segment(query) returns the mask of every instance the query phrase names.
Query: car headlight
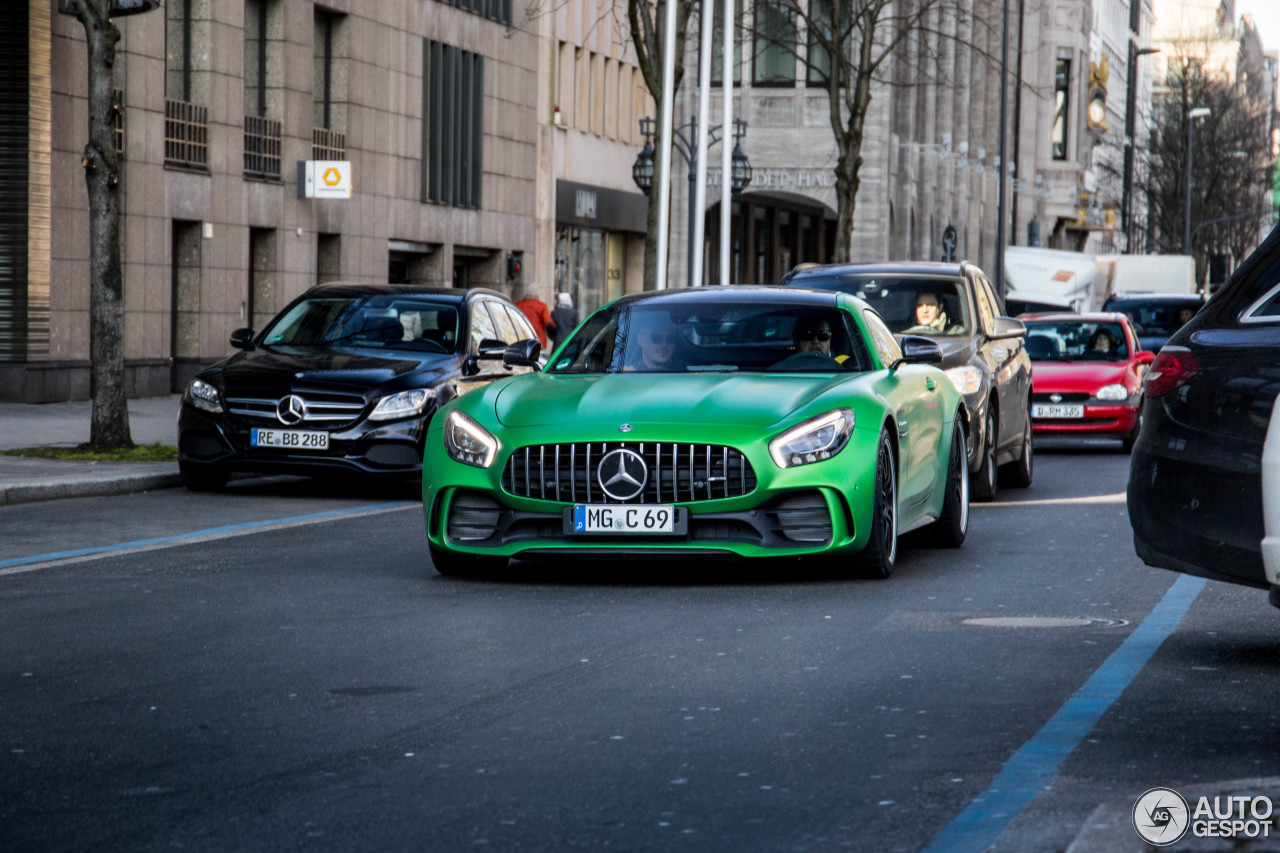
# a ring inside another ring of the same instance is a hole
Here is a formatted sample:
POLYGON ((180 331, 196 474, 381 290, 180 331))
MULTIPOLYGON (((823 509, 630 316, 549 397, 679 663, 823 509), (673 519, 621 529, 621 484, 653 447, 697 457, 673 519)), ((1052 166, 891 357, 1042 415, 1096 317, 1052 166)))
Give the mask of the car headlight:
POLYGON ((782 469, 825 460, 840 452, 847 444, 855 423, 854 411, 847 408, 842 408, 806 421, 777 436, 769 444, 769 451, 776 464, 782 469))
POLYGON ((957 367, 948 369, 944 372, 961 395, 972 395, 981 389, 983 375, 980 369, 971 365, 957 367))
POLYGON ((376 421, 387 420, 421 414, 428 403, 436 397, 435 389, 413 389, 384 397, 380 400, 367 419, 376 421))
POLYGON ((220 413, 224 411, 217 389, 212 385, 196 377, 188 385, 186 391, 186 399, 196 408, 213 413, 220 413))
POLYGON ((481 468, 488 468, 493 462, 500 447, 499 441, 489 432, 468 416, 457 411, 451 411, 446 419, 444 430, 444 441, 447 453, 455 461, 481 468))
POLYGON ((1095 396, 1100 400, 1115 401, 1119 401, 1127 399, 1130 395, 1128 390, 1121 384, 1109 384, 1099 389, 1095 396))

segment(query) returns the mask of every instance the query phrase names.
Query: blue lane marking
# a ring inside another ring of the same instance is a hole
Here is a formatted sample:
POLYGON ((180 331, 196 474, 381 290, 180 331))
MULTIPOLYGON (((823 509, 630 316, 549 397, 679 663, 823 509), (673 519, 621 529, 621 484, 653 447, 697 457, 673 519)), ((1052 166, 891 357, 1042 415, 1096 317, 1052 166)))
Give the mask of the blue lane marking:
POLYGON ((205 529, 177 535, 137 540, 116 544, 55 552, 0 561, 0 570, 20 566, 75 557, 120 551, 159 544, 175 543, 197 538, 248 530, 276 525, 338 517, 378 509, 392 509, 418 505, 414 502, 406 501, 363 506, 285 518, 269 519, 205 529))
POLYGON ((1039 793, 1051 786, 1059 767, 1140 672, 1161 644, 1173 632, 1205 584, 1204 579, 1181 574, 1154 609, 1065 705, 1006 764, 987 790, 977 797, 936 836, 923 853, 978 853, 987 849, 1039 793))

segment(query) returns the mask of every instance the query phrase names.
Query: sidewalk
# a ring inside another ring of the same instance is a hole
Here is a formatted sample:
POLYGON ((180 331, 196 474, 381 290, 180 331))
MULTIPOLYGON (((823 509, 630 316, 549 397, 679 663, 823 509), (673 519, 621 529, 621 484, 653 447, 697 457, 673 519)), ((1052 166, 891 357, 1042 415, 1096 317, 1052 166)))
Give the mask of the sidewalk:
MULTIPOLYGON (((0 506, 61 498, 123 494, 177 486, 180 482, 177 463, 131 463, 38 459, 0 456, 0 506)), ((89 400, 46 404, 0 403, 0 450, 34 446, 75 446, 89 441, 91 409, 89 400)), ((181 395, 174 394, 161 397, 129 400, 131 436, 135 444, 163 443, 176 446, 176 422, 181 395)))

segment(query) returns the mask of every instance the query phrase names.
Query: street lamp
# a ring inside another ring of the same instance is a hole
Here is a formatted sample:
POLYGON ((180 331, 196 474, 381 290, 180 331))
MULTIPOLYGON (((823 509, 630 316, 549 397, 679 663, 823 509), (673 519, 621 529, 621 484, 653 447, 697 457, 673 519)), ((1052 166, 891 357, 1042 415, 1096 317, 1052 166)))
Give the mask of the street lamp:
POLYGON ((1195 120, 1212 114, 1210 108, 1202 107, 1193 109, 1188 113, 1187 128, 1186 187, 1184 225, 1184 255, 1191 255, 1191 217, 1193 132, 1195 120))
MULTIPOLYGON (((680 152, 688 167, 688 210, 687 284, 693 281, 693 250, 695 205, 697 162, 696 138, 697 134, 697 119, 673 129, 674 148, 680 152)), ((645 139, 645 144, 632 167, 633 181, 647 197, 651 192, 654 173, 653 148, 651 143, 654 133, 655 120, 649 116, 639 119, 640 130, 645 139)), ((747 130, 747 122, 734 118, 734 143, 730 179, 732 195, 736 196, 749 185, 752 175, 752 167, 740 144, 747 130)), ((721 139, 723 125, 715 125, 710 128, 708 135, 708 147, 721 139)), ((728 235, 721 235, 722 240, 728 239, 728 235)))

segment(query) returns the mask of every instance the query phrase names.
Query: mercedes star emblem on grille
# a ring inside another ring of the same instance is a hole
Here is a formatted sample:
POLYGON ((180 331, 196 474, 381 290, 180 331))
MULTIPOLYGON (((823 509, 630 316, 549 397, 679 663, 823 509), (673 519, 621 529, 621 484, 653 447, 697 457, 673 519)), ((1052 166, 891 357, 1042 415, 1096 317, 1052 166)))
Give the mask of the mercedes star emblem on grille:
POLYGON ((635 451, 625 448, 609 452, 603 457, 597 468, 597 479, 604 493, 618 502, 631 500, 642 494, 648 478, 647 466, 642 456, 635 451))
POLYGON ((1052 403, 1060 403, 1063 399, 1061 395, 1054 393, 1056 394, 1051 394, 1049 398, 1052 403))
POLYGON ((279 421, 286 426, 294 425, 304 420, 306 416, 306 408, 305 401, 297 395, 290 395, 281 399, 276 408, 276 414, 279 421))

